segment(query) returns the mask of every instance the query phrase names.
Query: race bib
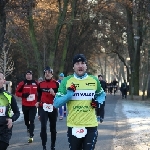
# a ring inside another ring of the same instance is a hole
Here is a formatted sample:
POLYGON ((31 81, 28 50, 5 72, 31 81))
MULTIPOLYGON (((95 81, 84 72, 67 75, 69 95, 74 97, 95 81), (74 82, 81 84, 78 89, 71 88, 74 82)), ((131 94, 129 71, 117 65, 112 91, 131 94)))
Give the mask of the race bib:
POLYGON ((0 106, 0 116, 7 116, 5 115, 6 111, 6 106, 0 106))
POLYGON ((48 104, 44 103, 43 106, 44 111, 52 112, 53 110, 53 105, 52 104, 48 104))
POLYGON ((79 128, 77 128, 73 127, 72 130, 72 135, 77 136, 75 137, 80 138, 85 137, 85 136, 87 133, 87 129, 85 127, 79 128))
POLYGON ((35 99, 35 94, 31 94, 27 97, 27 101, 34 101, 35 99))

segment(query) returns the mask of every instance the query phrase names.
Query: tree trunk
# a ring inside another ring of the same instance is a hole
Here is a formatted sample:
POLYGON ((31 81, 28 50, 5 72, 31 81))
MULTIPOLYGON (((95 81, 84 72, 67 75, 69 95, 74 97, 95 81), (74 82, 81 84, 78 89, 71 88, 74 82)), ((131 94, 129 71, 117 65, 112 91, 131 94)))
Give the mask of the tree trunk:
POLYGON ((52 44, 52 48, 50 52, 49 61, 50 66, 53 67, 54 65, 54 61, 55 55, 57 52, 59 37, 61 33, 62 28, 64 24, 64 21, 66 17, 67 9, 69 1, 70 0, 64 0, 64 4, 62 6, 60 1, 60 4, 59 2, 60 7, 63 6, 63 10, 60 8, 58 20, 58 22, 55 29, 55 33, 54 40, 52 44))
POLYGON ((0 55, 2 53, 3 45, 5 37, 6 31, 6 18, 5 7, 8 2, 8 0, 3 1, 5 0, 1 0, 0 3, 0 55))
POLYGON ((132 100, 133 98, 134 83, 133 83, 134 81, 134 58, 135 52, 134 43, 133 39, 134 39, 133 29, 133 25, 132 16, 133 18, 132 14, 133 16, 132 10, 128 7, 126 7, 127 17, 127 36, 128 50, 130 59, 131 71, 131 77, 129 85, 130 89, 131 97, 132 100))
POLYGON ((134 66, 135 70, 134 77, 134 90, 135 88, 134 93, 135 95, 139 95, 139 80, 140 64, 140 46, 142 46, 143 38, 142 34, 143 24, 143 19, 141 19, 143 15, 143 5, 144 1, 140 0, 139 3, 138 7, 139 6, 136 16, 137 14, 137 36, 141 37, 138 39, 137 38, 136 44, 138 45, 134 46, 137 48, 137 53, 134 66))
POLYGON ((42 63, 40 59, 40 54, 38 48, 38 44, 36 38, 34 26, 34 21, 32 15, 32 10, 33 4, 32 6, 33 1, 28 3, 30 4, 29 5, 27 13, 28 15, 29 28, 29 32, 31 41, 34 51, 35 58, 37 65, 37 71, 39 76, 41 76, 43 75, 42 71, 43 73, 42 68, 42 63))
POLYGON ((76 15, 76 8, 77 0, 73 0, 75 1, 72 1, 71 7, 72 6, 71 18, 71 22, 68 24, 67 25, 67 32, 65 41, 63 51, 62 58, 62 62, 60 66, 60 72, 63 72, 64 70, 65 63, 67 55, 67 53, 69 46, 70 41, 72 34, 73 29, 73 25, 74 19, 76 15))

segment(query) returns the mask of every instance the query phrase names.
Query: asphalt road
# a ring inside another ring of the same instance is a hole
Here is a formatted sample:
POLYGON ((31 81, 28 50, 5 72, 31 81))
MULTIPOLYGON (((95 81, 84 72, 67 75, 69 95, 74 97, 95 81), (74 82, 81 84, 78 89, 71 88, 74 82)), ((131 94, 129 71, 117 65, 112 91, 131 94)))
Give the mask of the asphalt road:
MULTIPOLYGON (((112 95, 107 95, 105 110, 105 119, 103 123, 99 124, 98 129, 99 136, 98 137, 96 145, 95 150, 112 150, 114 149, 113 142, 113 138, 115 137, 116 131, 116 116, 115 109, 118 104, 117 103, 121 96, 119 95, 114 96, 112 95)), ((37 117, 36 116, 35 123, 35 130, 34 134, 35 134, 33 143, 28 144, 27 141, 28 141, 28 137, 26 132, 26 128, 23 121, 14 122, 13 133, 12 137, 10 141, 10 145, 8 148, 8 150, 42 150, 42 148, 40 136, 40 123, 37 117)), ((57 133, 56 150, 69 150, 67 138, 67 131, 66 122, 66 118, 65 118, 61 121, 57 120, 57 133)), ((47 130, 48 136, 47 149, 50 150, 50 138, 49 125, 47 130)))

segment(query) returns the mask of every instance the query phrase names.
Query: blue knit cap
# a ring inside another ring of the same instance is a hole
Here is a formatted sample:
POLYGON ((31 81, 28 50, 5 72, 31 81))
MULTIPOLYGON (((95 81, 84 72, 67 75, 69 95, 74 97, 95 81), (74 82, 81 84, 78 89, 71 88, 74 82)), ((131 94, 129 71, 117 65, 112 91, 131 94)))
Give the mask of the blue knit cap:
POLYGON ((60 77, 64 77, 64 74, 62 73, 59 74, 60 77))

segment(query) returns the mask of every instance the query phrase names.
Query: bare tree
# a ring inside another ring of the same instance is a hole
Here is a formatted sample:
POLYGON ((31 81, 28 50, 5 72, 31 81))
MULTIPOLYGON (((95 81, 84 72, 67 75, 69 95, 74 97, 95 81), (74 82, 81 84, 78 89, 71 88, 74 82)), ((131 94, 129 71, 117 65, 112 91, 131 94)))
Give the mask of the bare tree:
POLYGON ((6 77, 12 73, 14 69, 14 61, 12 59, 11 54, 10 56, 9 51, 11 43, 8 44, 4 43, 3 46, 2 52, 0 58, 0 71, 3 72, 4 76, 6 77))

